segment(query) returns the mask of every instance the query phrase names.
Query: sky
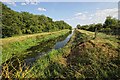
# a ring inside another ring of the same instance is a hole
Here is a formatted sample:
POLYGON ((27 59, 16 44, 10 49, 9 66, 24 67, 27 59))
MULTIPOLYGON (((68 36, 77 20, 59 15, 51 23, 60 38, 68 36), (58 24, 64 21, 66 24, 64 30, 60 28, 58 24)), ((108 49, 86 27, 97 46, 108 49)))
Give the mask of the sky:
POLYGON ((106 17, 110 15, 111 16, 117 18, 118 16, 118 3, 116 2, 4 2, 4 4, 5 4, 13 10, 17 11, 19 12, 24 11, 39 15, 43 14, 53 19, 54 21, 59 20, 63 20, 69 24, 73 27, 76 27, 77 24, 83 25, 88 24, 98 23, 102 23, 104 22, 106 17))

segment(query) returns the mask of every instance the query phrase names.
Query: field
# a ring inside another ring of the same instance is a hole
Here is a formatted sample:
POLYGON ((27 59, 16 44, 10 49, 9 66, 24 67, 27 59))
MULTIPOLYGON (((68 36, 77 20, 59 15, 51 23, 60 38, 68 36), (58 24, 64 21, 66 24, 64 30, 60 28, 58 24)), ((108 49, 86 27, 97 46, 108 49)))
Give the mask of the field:
POLYGON ((23 56, 29 52, 26 52, 26 50, 33 46, 34 46, 40 43, 41 42, 45 42, 51 39, 55 39, 56 38, 64 35, 70 31, 66 29, 67 30, 63 30, 54 32, 38 33, 40 34, 27 35, 21 36, 13 37, 2 39, 1 38, 2 44, 1 43, 2 47, 2 55, 1 53, 0 57, 2 57, 2 61, 0 61, 2 63, 3 63, 12 57, 17 55, 18 56, 23 56))
POLYGON ((7 79, 12 80, 70 80, 120 80, 120 23, 120 19, 118 19, 117 11, 118 9, 118 3, 102 2, 103 3, 95 2, 65 2, 40 2, 36 0, 29 0, 22 2, 18 2, 13 0, 8 2, 8 0, 3 0, 0 2, 1 6, 1 23, 2 28, 1 29, 0 48, 1 52, 0 57, 0 79, 5 80, 7 79))
POLYGON ((27 78, 31 78, 50 79, 98 79, 96 80, 103 79, 118 79, 120 75, 119 72, 119 59, 120 57, 118 55, 120 49, 119 48, 119 43, 120 41, 115 38, 114 36, 112 37, 109 36, 99 32, 96 39, 92 39, 94 38, 94 32, 92 32, 81 30, 75 30, 75 31, 71 39, 65 47, 61 49, 57 50, 53 50, 49 53, 44 56, 35 62, 34 66, 30 69, 29 73, 25 73, 27 78))
MULTIPOLYGON (((9 73, 9 69, 8 64, 5 64, 3 68, 3 72, 4 72, 3 76, 5 77, 14 78, 30 78, 49 79, 98 79, 96 80, 103 79, 117 79, 120 77, 119 70, 119 58, 120 58, 118 54, 120 49, 119 45, 120 41, 113 36, 112 37, 108 35, 102 33, 98 33, 96 38, 94 40, 94 32, 91 32, 83 30, 77 30, 79 29, 75 30, 74 29, 74 33, 70 40, 64 47, 57 50, 54 49, 47 54, 46 54, 34 62, 32 66, 29 66, 24 64, 18 59, 19 64, 17 70, 12 64, 12 68, 13 68, 9 73), (16 73, 12 74, 12 71, 16 73)), ((34 43, 35 46, 37 43, 37 42, 42 41, 42 39, 47 40, 58 36, 66 34, 69 30, 64 30, 57 33, 54 32, 54 33, 50 35, 47 34, 45 38, 45 39, 41 37, 34 43)), ((31 43, 35 38, 30 38, 30 42, 28 43, 31 43)), ((28 47, 25 48, 32 46, 33 46, 33 44, 30 45, 29 46, 25 45, 25 44, 23 45, 28 47)), ((28 39, 24 41, 26 42, 27 40, 27 43, 29 39, 28 39)), ((20 40, 20 42, 19 46, 22 44, 20 40)), ((21 49, 18 49, 18 51, 20 50, 21 52, 21 49)), ((10 49, 9 53, 11 51, 10 49)), ((11 55, 10 53, 9 57, 11 55)), ((14 44, 16 43, 11 43, 14 44)))

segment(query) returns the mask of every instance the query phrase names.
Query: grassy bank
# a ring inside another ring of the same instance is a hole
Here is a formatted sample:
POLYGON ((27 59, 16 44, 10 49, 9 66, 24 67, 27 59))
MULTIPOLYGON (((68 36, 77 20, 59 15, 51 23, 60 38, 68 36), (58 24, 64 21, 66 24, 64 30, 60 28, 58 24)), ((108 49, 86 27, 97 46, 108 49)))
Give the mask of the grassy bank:
POLYGON ((102 34, 98 34, 96 39, 92 39, 94 38, 94 33, 82 30, 75 30, 75 31, 69 42, 68 41, 67 45, 62 48, 58 50, 53 50, 47 54, 43 56, 34 63, 33 67, 30 68, 20 72, 20 70, 16 71, 19 73, 13 75, 12 77, 21 78, 38 78, 42 80, 43 79, 64 79, 69 80, 74 79, 78 79, 82 80, 87 79, 102 80, 109 79, 107 80, 117 79, 120 77, 119 70, 119 65, 120 67, 119 61, 120 63, 119 58, 120 58, 118 55, 120 49, 119 47, 119 43, 120 41, 115 38, 114 36, 112 37, 111 37, 108 35, 102 34), (24 76, 19 76, 22 75, 24 76), (106 37, 107 36, 109 37, 106 37), (115 45, 116 44, 118 45, 115 45))
POLYGON ((26 73, 26 77, 28 78, 32 78, 47 79, 60 79, 58 78, 62 79, 66 79, 66 77, 70 79, 71 79, 71 75, 70 77, 69 72, 68 65, 66 57, 70 54, 72 45, 70 44, 73 42, 75 35, 75 33, 73 37, 72 35, 72 37, 65 47, 62 48, 58 50, 53 50, 36 61, 34 65, 29 71, 30 72, 26 73))
POLYGON ((21 36, 8 38, 2 39, 1 38, 2 44, 2 55, 1 53, 0 57, 2 57, 2 63, 11 58, 13 55, 17 55, 17 56, 21 55, 26 54, 25 50, 31 47, 36 45, 40 42, 50 40, 48 39, 53 39, 58 37, 64 35, 70 31, 68 30, 62 30, 60 31, 52 32, 44 33, 29 35, 21 36))
MULTIPOLYGON (((120 67, 119 60, 119 53, 120 49, 119 45, 120 41, 113 36, 112 37, 108 35, 106 35, 102 33, 98 33, 97 37, 98 38, 94 39, 94 33, 92 32, 81 30, 77 30, 76 32, 76 36, 77 35, 75 40, 76 44, 75 47, 71 48, 74 49, 70 52, 72 53, 69 57, 68 55, 68 60, 69 60, 71 65, 74 66, 74 67, 80 75, 81 75, 85 78, 90 78, 99 80, 102 79, 100 80, 109 79, 119 79, 120 76, 119 71, 119 65, 120 67)), ((81 76, 77 77, 80 78, 80 77, 81 76)))
POLYGON ((53 50, 48 54, 44 56, 40 59, 36 61, 36 62, 30 71, 30 73, 25 76, 28 77, 32 74, 32 78, 49 79, 93 79, 97 80, 104 79, 118 79, 120 76, 118 73, 119 69, 118 67, 119 65, 118 55, 119 51, 119 45, 118 47, 119 40, 118 40, 114 37, 110 37, 108 35, 102 34, 100 33, 95 40, 94 38, 93 40, 94 34, 94 33, 86 31, 80 30, 76 30, 74 34, 69 42, 64 48, 57 50, 53 50), (107 36, 109 37, 105 37, 106 36, 107 36), (118 45, 115 45, 116 44, 118 45))

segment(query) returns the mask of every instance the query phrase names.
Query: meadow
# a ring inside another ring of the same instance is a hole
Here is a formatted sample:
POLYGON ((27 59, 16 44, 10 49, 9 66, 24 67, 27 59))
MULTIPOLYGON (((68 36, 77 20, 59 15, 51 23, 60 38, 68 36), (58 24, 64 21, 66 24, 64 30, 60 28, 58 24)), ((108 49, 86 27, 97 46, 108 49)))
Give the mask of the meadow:
MULTIPOLYGON (((119 79, 120 76, 119 71, 119 58, 120 58, 118 54, 119 54, 120 46, 119 47, 120 40, 119 40, 114 36, 107 35, 102 33, 98 33, 96 38, 94 40, 94 34, 96 33, 92 32, 83 30, 76 29, 75 31, 74 29, 74 33, 69 41, 64 47, 57 50, 53 49, 49 52, 50 53, 45 54, 35 61, 32 66, 28 65, 27 65, 18 58, 16 59, 17 63, 17 68, 14 64, 10 64, 14 61, 9 61, 9 63, 4 63, 3 66, 3 74, 2 72, 3 77, 11 79, 16 78, 21 79, 25 78, 29 79, 38 78, 42 80, 43 79, 93 79, 97 80, 110 79, 119 79)), ((12 47, 17 49, 17 47, 19 47, 18 49, 15 54, 15 55, 19 56, 20 54, 21 53, 24 56, 22 52, 23 51, 25 51, 19 48, 23 45, 26 46, 22 48, 26 49, 28 49, 27 48, 37 44, 39 42, 44 40, 46 41, 52 38, 59 37, 57 36, 65 35, 70 30, 65 30, 61 31, 52 33, 48 33, 43 36, 46 38, 42 38, 44 37, 40 35, 38 39, 38 34, 36 37, 28 39, 24 41, 20 41, 19 43, 21 43, 19 45, 14 42, 8 44, 13 46, 12 47), (19 55, 17 51, 20 51, 20 53, 19 52, 19 55), (26 42, 27 40, 27 44, 26 42)), ((12 52, 14 51, 10 50, 11 51, 5 49, 7 53, 7 51, 11 52, 11 54, 9 54, 9 58, 13 57, 12 56, 12 52)))
POLYGON ((45 42, 51 39, 55 39, 56 38, 64 35, 68 33, 70 30, 66 30, 68 29, 54 32, 49 32, 41 33, 30 35, 19 36, 7 38, 1 39, 0 41, 2 41, 2 45, 1 43, 2 47, 2 54, 0 56, 2 59, 1 64, 3 63, 14 56, 17 56, 15 55, 19 56, 23 56, 29 52, 24 52, 31 47, 36 45, 41 42, 45 42))
POLYGON ((98 34, 96 39, 92 39, 94 38, 94 32, 91 32, 83 30, 75 30, 73 36, 72 36, 70 41, 68 42, 66 46, 58 50, 53 50, 39 59, 35 62, 33 67, 28 72, 24 73, 26 74, 25 76, 26 78, 30 78, 49 79, 93 79, 97 80, 110 79, 119 79, 120 76, 119 71, 119 59, 120 57, 118 55, 120 49, 119 44, 120 41, 113 36, 114 37, 111 37, 108 35, 102 33, 98 33, 98 34), (106 37, 107 36, 109 37, 106 37), (116 44, 118 45, 115 45, 116 44))

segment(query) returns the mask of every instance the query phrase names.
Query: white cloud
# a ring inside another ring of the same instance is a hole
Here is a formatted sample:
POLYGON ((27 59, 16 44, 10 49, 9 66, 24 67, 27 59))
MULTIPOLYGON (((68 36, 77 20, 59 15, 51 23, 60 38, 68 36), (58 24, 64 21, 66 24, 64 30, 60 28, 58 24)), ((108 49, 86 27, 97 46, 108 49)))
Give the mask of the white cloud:
POLYGON ((16 3, 14 2, 8 2, 8 4, 15 6, 16 6, 16 3))
POLYGON ((96 8, 98 10, 101 8, 96 8))
MULTIPOLYGON (((37 1, 44 2, 119 2, 119 0, 39 0, 37 1)), ((13 0, 19 2, 24 2, 26 0, 13 0)), ((1 1, 3 0, 0 0, 1 1)), ((30 0, 30 1, 31 1, 32 0, 30 0)))
POLYGON ((79 13, 74 14, 74 16, 70 18, 65 19, 68 21, 75 20, 85 20, 87 18, 85 14, 84 15, 85 11, 84 13, 79 12, 79 13))
POLYGON ((64 20, 70 21, 76 19, 74 18, 68 18, 64 20))
POLYGON ((26 4, 31 4, 36 5, 40 2, 37 0, 25 0, 26 4))
POLYGON ((116 8, 111 9, 99 10, 96 12, 96 15, 101 16, 99 17, 104 16, 109 16, 109 15, 114 17, 117 18, 118 13, 118 9, 116 8), (101 14, 103 15, 100 15, 101 14))
POLYGON ((90 17, 93 17, 94 15, 95 14, 90 14, 90 17))
POLYGON ((86 20, 87 16, 84 14, 77 16, 74 18, 82 20, 86 20))
POLYGON ((87 14, 88 12, 87 11, 83 12, 87 14))
POLYGON ((74 17, 76 19, 85 20, 87 18, 85 14, 80 12, 78 13, 76 13, 74 17))
POLYGON ((72 25, 74 25, 74 26, 78 24, 84 25, 87 24, 100 23, 104 23, 105 20, 107 16, 111 16, 115 18, 118 18, 118 9, 116 8, 112 8, 110 9, 96 9, 96 10, 94 13, 93 10, 91 14, 91 12, 86 13, 84 12, 79 12, 75 14, 74 15, 69 17, 70 18, 64 19, 64 20, 72 25))
POLYGON ((38 10, 41 11, 48 11, 44 8, 40 8, 39 6, 38 10))
POLYGON ((21 3, 21 5, 28 5, 25 3, 21 3))
POLYGON ((36 5, 40 2, 37 0, 25 0, 25 1, 20 4, 22 5, 26 5, 33 4, 31 5, 36 5))
POLYGON ((111 16, 115 18, 118 18, 118 9, 116 8, 112 8, 114 9, 109 9, 97 10, 93 17, 92 17, 94 22, 99 22, 103 23, 105 20, 107 16, 111 16))
POLYGON ((78 13, 76 13, 75 16, 79 16, 83 14, 80 12, 78 13))
POLYGON ((11 0, 0 0, 2 2, 11 2, 11 0))
POLYGON ((84 13, 81 12, 74 14, 74 16, 68 19, 65 20, 67 21, 74 21, 72 20, 76 21, 79 21, 80 24, 86 24, 99 23, 103 23, 105 20, 107 16, 111 16, 115 18, 118 18, 118 9, 117 8, 114 8, 110 9, 102 9, 104 10, 96 9, 97 10, 93 13, 89 13, 85 12, 87 13, 83 12, 84 13))
POLYGON ((17 6, 16 5, 15 1, 11 0, 3 0, 0 2, 4 2, 13 6, 17 6))

